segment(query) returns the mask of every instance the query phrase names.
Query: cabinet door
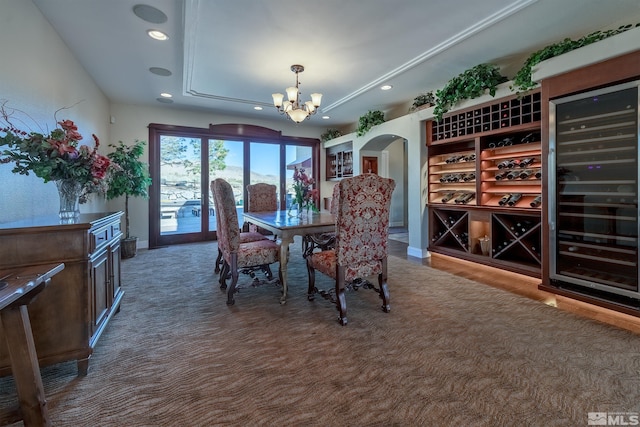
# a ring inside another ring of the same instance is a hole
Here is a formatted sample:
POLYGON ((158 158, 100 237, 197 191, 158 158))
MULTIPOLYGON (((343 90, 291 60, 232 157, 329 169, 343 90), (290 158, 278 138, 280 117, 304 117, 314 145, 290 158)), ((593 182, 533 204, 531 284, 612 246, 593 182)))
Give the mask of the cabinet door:
POLYGON ((109 263, 109 252, 105 248, 93 256, 90 262, 91 270, 91 289, 90 296, 91 318, 91 336, 97 331, 101 323, 106 319, 112 298, 110 294, 109 276, 110 272, 109 263))
POLYGON ((109 279, 109 306, 113 305, 113 302, 117 296, 121 291, 121 272, 120 268, 121 248, 119 240, 111 246, 110 249, 109 265, 110 271, 109 279))

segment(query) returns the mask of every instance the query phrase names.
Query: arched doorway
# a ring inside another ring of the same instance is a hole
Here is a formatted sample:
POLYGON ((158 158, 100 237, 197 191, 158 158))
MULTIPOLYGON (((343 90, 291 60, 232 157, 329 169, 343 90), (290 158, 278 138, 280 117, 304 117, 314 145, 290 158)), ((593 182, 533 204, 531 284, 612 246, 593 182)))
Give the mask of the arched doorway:
POLYGON ((360 172, 365 173, 370 171, 395 180, 396 186, 392 199, 390 217, 390 234, 400 234, 404 236, 389 236, 405 241, 408 230, 408 169, 407 140, 399 135, 385 134, 374 137, 361 147, 359 154, 359 165, 360 172))

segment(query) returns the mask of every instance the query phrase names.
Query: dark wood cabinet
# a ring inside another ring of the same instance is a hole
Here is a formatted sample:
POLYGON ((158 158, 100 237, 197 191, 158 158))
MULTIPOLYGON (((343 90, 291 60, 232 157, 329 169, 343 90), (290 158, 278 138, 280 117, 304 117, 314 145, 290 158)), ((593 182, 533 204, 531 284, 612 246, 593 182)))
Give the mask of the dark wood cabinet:
MULTIPOLYGON (((122 234, 120 228, 122 212, 83 214, 75 224, 60 224, 57 216, 37 218, 16 222, 0 224, 0 269, 7 270, 29 266, 35 266, 57 262, 65 264, 65 268, 53 278, 51 283, 30 305, 29 314, 40 367, 71 360, 77 360, 79 375, 86 375, 90 356, 98 339, 112 317, 118 310, 124 293, 121 287, 120 264, 120 241, 122 234)), ((11 374, 8 350, 4 344, 4 332, 0 327, 0 375, 11 374)))

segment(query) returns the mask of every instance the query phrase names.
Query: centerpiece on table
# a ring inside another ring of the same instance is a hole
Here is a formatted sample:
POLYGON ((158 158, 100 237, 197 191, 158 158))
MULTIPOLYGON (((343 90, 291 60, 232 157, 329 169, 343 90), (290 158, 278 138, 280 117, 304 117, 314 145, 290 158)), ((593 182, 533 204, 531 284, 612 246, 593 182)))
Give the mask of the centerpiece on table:
POLYGON ((294 194, 289 209, 290 215, 294 205, 297 205, 297 214, 301 216, 304 212, 308 214, 309 210, 315 212, 319 211, 314 201, 318 194, 318 190, 313 188, 315 181, 306 174, 304 169, 296 167, 294 171, 293 180, 294 180, 293 187, 294 194))
POLYGON ((46 183, 52 180, 56 183, 60 199, 59 217, 64 222, 73 222, 79 215, 79 204, 86 202, 92 193, 106 194, 107 187, 107 177, 114 169, 109 158, 98 153, 99 141, 97 136, 93 135, 94 147, 90 148, 86 145, 78 145, 83 138, 74 122, 70 120, 62 120, 57 122, 58 127, 48 133, 21 130, 12 123, 10 116, 2 105, 0 109, 0 164, 14 163, 12 172, 28 176, 32 172, 46 183))

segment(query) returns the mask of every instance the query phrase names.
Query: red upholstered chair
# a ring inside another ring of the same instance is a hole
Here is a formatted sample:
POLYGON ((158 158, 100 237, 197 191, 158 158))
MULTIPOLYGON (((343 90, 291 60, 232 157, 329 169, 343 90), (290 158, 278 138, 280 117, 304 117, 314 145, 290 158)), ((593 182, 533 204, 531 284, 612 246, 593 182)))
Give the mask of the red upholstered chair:
MULTIPOLYGON (((278 209, 277 202, 277 188, 275 185, 264 183, 255 183, 247 186, 247 196, 246 212, 256 212, 275 211, 278 209)), ((264 235, 268 235, 272 233, 253 224, 249 224, 248 230, 251 232, 258 232, 264 235)))
MULTIPOLYGON (((244 232, 240 232, 239 238, 241 243, 246 243, 266 239, 264 235, 256 231, 248 231, 244 232)), ((222 251, 218 247, 218 253, 217 258, 215 262, 215 266, 214 271, 216 274, 220 273, 223 263, 222 251)), ((217 226, 216 229, 219 230, 220 228, 220 216, 216 214, 216 222, 217 226)), ((213 196, 213 180, 210 185, 211 190, 213 196)), ((215 195, 214 197, 214 206, 215 204, 215 195)), ((219 282, 222 284, 222 281, 219 282)))
POLYGON ((395 187, 395 181, 368 173, 344 179, 337 184, 338 188, 334 194, 334 200, 337 193, 337 203, 335 207, 336 225, 336 237, 334 249, 311 253, 306 257, 309 279, 308 300, 314 300, 314 294, 319 291, 315 288, 315 270, 335 279, 335 298, 331 298, 336 304, 339 314, 339 320, 342 325, 347 325, 345 289, 362 279, 374 275, 378 278, 378 288, 365 281, 365 287, 370 287, 378 292, 382 300, 382 311, 390 312, 389 293, 387 283, 387 251, 389 220, 389 212, 392 193, 395 187))
MULTIPOLYGON (((325 233, 305 235, 302 239, 303 249, 303 257, 305 258, 311 254, 317 249, 323 250, 328 250, 333 248, 335 243, 335 232, 325 233)), ((335 216, 336 215, 339 197, 339 186, 334 184, 330 208, 330 213, 335 216)))
POLYGON ((227 288, 226 282, 228 273, 231 273, 231 284, 227 292, 227 305, 235 304, 234 295, 238 281, 239 269, 265 266, 279 262, 280 246, 274 241, 267 239, 244 243, 240 243, 240 232, 235 200, 232 188, 228 182, 218 177, 210 184, 214 198, 216 212, 219 218, 218 241, 218 246, 222 252, 224 262, 220 277, 222 290, 227 288))

